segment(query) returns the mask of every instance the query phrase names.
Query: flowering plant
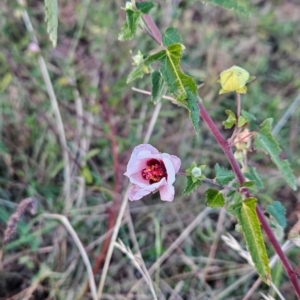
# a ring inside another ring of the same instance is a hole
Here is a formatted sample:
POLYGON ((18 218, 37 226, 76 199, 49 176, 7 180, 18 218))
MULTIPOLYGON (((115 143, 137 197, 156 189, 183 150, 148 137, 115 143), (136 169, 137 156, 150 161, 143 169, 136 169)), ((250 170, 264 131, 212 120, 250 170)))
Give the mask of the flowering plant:
MULTIPOLYGON (((228 140, 224 139, 217 126, 211 118, 198 94, 198 87, 193 77, 189 73, 184 73, 181 67, 181 59, 185 48, 182 43, 182 39, 176 28, 169 28, 162 34, 148 14, 153 7, 149 2, 137 1, 125 10, 127 16, 118 39, 123 40, 132 39, 142 21, 146 23, 149 36, 159 45, 159 49, 150 55, 143 55, 143 59, 134 68, 130 74, 128 82, 144 76, 143 67, 147 66, 151 73, 152 83, 151 95, 153 103, 158 103, 162 98, 166 98, 178 104, 187 108, 196 133, 200 132, 199 117, 203 119, 223 151, 231 167, 232 171, 215 164, 215 179, 209 179, 203 174, 204 166, 197 167, 196 162, 186 171, 187 181, 183 194, 187 195, 196 190, 204 182, 209 182, 220 187, 218 189, 208 188, 205 193, 207 205, 213 208, 224 207, 236 217, 243 233, 250 254, 255 267, 262 281, 270 285, 271 280, 271 274, 266 247, 261 229, 262 226, 274 249, 280 258, 300 300, 300 287, 293 271, 273 233, 255 197, 257 191, 263 184, 255 168, 248 166, 247 154, 252 151, 252 145, 268 154, 292 189, 297 190, 296 181, 288 162, 279 157, 281 150, 272 133, 272 119, 266 119, 259 127, 255 124, 255 131, 249 131, 256 119, 252 114, 241 109, 241 94, 247 94, 247 84, 256 78, 250 75, 248 71, 235 65, 221 73, 219 82, 221 86, 220 94, 235 92, 237 99, 237 109, 235 113, 227 109, 228 119, 222 123, 226 129, 234 128, 232 135, 228 140), (173 97, 164 96, 167 90, 173 97), (151 64, 158 62, 158 69, 151 64)), ((174 197, 174 189, 173 184, 180 165, 179 158, 164 153, 160 154, 154 147, 145 144, 135 147, 127 167, 126 175, 133 184, 129 189, 129 200, 137 200, 150 193, 159 190, 161 199, 165 201, 172 201, 174 197)), ((284 217, 282 205, 274 202, 267 207, 269 215, 284 217)))
POLYGON ((175 180, 175 175, 178 171, 182 161, 176 156, 165 153, 161 153, 150 144, 142 144, 135 147, 127 166, 127 171, 123 174, 128 177, 133 185, 130 187, 129 194, 129 199, 132 201, 141 199, 144 196, 159 190, 160 194, 161 200, 171 202, 174 198, 174 188, 173 184, 175 180))

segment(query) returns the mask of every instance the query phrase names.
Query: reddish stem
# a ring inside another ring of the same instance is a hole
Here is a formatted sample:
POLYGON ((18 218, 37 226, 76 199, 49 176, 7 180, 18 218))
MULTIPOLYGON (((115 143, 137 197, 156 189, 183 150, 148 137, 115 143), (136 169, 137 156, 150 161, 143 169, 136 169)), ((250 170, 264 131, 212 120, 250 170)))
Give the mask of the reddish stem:
MULTIPOLYGON (((233 155, 231 148, 227 142, 223 137, 213 121, 206 110, 202 103, 199 102, 200 114, 203 119, 216 139, 228 160, 236 177, 241 185, 245 182, 245 178, 238 164, 233 155)), ((300 299, 300 289, 298 280, 296 274, 292 268, 273 232, 264 216, 264 215, 259 205, 257 205, 256 208, 257 215, 264 230, 275 251, 279 257, 285 269, 299 299, 300 299)), ((248 197, 252 197, 248 189, 243 189, 243 193, 248 197)))
MULTIPOLYGON (((154 22, 150 15, 144 14, 143 13, 143 18, 145 23, 148 27, 150 31, 150 35, 151 37, 157 44, 162 45, 162 36, 160 31, 154 22)), ((144 1, 138 0, 135 1, 138 2, 142 2, 144 1)))

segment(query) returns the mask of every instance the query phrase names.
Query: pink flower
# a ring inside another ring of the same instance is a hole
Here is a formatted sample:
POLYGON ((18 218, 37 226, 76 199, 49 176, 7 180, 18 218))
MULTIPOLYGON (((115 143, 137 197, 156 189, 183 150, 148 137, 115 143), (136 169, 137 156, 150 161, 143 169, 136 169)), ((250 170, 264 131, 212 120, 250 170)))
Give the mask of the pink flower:
POLYGON ((182 161, 176 156, 165 153, 161 153, 155 148, 149 144, 141 144, 134 148, 133 152, 127 166, 127 171, 123 174, 128 177, 133 184, 130 189, 129 194, 129 200, 133 201, 138 200, 152 192, 159 190, 160 194, 161 200, 171 202, 174 198, 174 188, 173 184, 175 180, 175 175, 178 171, 182 161))

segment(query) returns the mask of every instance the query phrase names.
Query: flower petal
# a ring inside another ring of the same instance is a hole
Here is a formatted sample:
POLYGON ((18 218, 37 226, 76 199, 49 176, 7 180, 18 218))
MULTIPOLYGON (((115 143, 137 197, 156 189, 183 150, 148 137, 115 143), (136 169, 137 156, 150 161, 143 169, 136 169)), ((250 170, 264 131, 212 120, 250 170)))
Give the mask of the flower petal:
POLYGON ((163 153, 162 155, 164 164, 167 172, 167 178, 168 184, 170 184, 174 183, 175 179, 175 169, 170 155, 166 153, 163 153))
POLYGON ((171 202, 174 200, 174 196, 175 192, 174 187, 173 185, 164 185, 159 189, 160 193, 161 200, 171 202))
POLYGON ((165 178, 164 177, 161 181, 151 185, 149 185, 145 187, 141 187, 137 185, 132 185, 130 188, 128 198, 132 201, 139 200, 143 197, 161 188, 161 186, 167 185, 165 178))
MULTIPOLYGON (((149 180, 146 180, 142 177, 141 170, 138 170, 136 173, 130 174, 131 175, 127 177, 129 178, 131 183, 135 184, 142 188, 148 186, 149 184, 149 180)), ((127 176, 127 174, 125 173, 123 174, 127 176)))
POLYGON ((171 160, 173 164, 175 172, 176 174, 179 170, 181 165, 181 161, 179 157, 172 155, 171 156, 171 160))
POLYGON ((154 154, 159 154, 158 150, 152 146, 148 144, 142 144, 135 147, 131 155, 130 159, 128 163, 126 172, 123 174, 129 177, 131 174, 135 173, 140 170, 141 171, 146 165, 147 159, 152 158, 154 154))
POLYGON ((235 91, 238 93, 246 93, 246 89, 243 89, 247 83, 249 79, 250 75, 249 72, 242 68, 237 66, 233 66, 233 67, 222 72, 221 72, 219 81, 222 87, 223 88, 219 91, 219 95, 220 94, 226 93, 231 91, 235 91))

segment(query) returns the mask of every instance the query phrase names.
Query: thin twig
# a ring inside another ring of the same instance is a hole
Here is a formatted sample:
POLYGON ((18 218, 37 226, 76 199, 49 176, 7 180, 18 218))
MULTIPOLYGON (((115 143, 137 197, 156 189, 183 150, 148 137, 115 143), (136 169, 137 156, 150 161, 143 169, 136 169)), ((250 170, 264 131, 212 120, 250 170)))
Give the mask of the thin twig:
MULTIPOLYGON (((154 273, 158 266, 160 266, 164 260, 166 260, 169 256, 189 235, 196 227, 209 213, 212 209, 208 207, 207 207, 191 222, 179 236, 170 246, 162 255, 151 267, 148 271, 151 276, 154 273)), ((141 280, 139 280, 131 289, 129 293, 129 294, 138 289, 139 285, 141 284, 141 280)))
POLYGON ((152 280, 150 274, 149 274, 144 261, 142 258, 142 256, 137 239, 135 233, 132 219, 129 208, 128 210, 127 208, 127 222, 131 239, 133 243, 135 251, 136 251, 137 255, 141 258, 141 262, 144 273, 148 280, 149 281, 152 283, 152 280))
MULTIPOLYGON (((236 289, 241 284, 256 274, 256 273, 255 269, 247 274, 240 278, 231 285, 229 286, 220 293, 214 296, 214 300, 221 300, 226 299, 227 295, 232 291, 236 289)), ((250 255, 245 250, 241 248, 238 242, 236 242, 236 246, 237 245, 239 249, 234 249, 238 251, 240 255, 248 261, 248 258, 250 258, 250 255)), ((286 241, 282 247, 282 251, 285 252, 289 251, 294 245, 289 241, 286 241)), ((278 255, 276 253, 270 260, 269 264, 271 268, 274 267, 274 266, 279 259, 278 255)), ((224 237, 227 238, 226 236, 221 236, 224 241, 224 237)))
POLYGON ((134 255, 133 254, 130 249, 125 246, 123 242, 119 239, 119 242, 115 242, 115 247, 117 248, 125 254, 126 254, 129 259, 131 260, 134 265, 138 270, 147 283, 150 289, 152 295, 155 300, 157 300, 157 298, 152 281, 151 282, 151 278, 150 281, 148 276, 147 276, 134 255))
POLYGON ((294 101, 289 107, 277 123, 272 130, 272 134, 276 136, 281 129, 286 123, 288 120, 296 110, 300 104, 300 94, 298 94, 298 95, 294 101))
MULTIPOLYGON (((59 108, 58 103, 54 90, 50 77, 46 64, 45 60, 39 52, 38 58, 38 62, 42 75, 51 104, 53 112, 55 116, 60 139, 64 160, 64 175, 65 179, 64 184, 65 206, 65 210, 68 211, 71 207, 70 199, 71 187, 71 173, 69 160, 69 156, 66 138, 63 124, 59 108)), ((31 35, 32 40, 38 45, 38 41, 35 35, 33 27, 26 9, 23 6, 22 13, 22 17, 25 24, 27 30, 31 35)), ((22 2, 19 0, 19 4, 22 6, 22 2)))
POLYGON ((97 293, 94 276, 90 262, 86 252, 77 234, 70 223, 68 219, 64 215, 54 214, 48 214, 47 213, 40 215, 45 218, 46 218, 59 220, 65 227, 69 233, 72 237, 80 253, 87 270, 90 288, 93 300, 97 300, 97 293))
POLYGON ((225 220, 226 212, 225 208, 222 208, 219 213, 218 221, 217 222, 216 231, 213 242, 211 246, 210 251, 208 256, 208 260, 202 274, 203 280, 205 280, 206 275, 212 261, 215 256, 215 255, 220 237, 221 234, 224 229, 224 228, 223 224, 225 220))

